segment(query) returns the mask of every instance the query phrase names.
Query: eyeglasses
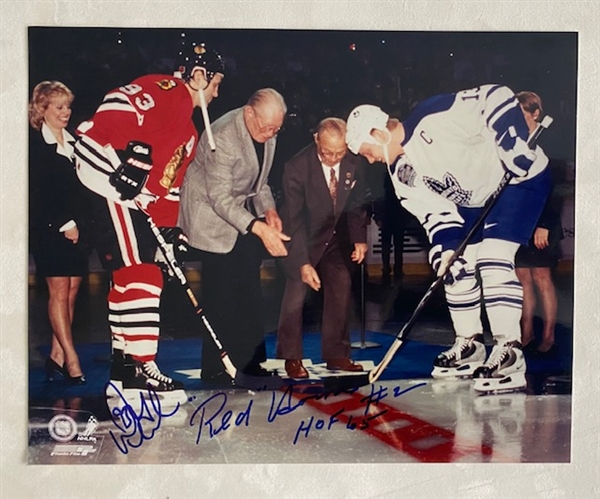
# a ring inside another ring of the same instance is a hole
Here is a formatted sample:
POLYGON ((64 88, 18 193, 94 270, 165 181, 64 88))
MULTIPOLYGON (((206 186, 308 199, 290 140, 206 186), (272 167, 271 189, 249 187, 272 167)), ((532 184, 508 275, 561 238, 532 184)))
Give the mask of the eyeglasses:
POLYGON ((274 135, 278 133, 282 130, 282 126, 266 125, 262 125, 257 113, 253 108, 253 114, 255 118, 257 124, 259 128, 260 133, 268 133, 274 135))
POLYGON ((325 157, 330 158, 334 160, 338 160, 342 158, 346 155, 347 151, 345 148, 343 151, 330 151, 325 149, 319 148, 319 154, 323 157, 325 157))
POLYGON ((347 151, 347 147, 340 148, 337 144, 330 141, 325 141, 324 143, 319 140, 318 134, 315 134, 315 138, 317 146, 317 151, 320 156, 329 160, 336 162, 342 159, 346 155, 347 151))

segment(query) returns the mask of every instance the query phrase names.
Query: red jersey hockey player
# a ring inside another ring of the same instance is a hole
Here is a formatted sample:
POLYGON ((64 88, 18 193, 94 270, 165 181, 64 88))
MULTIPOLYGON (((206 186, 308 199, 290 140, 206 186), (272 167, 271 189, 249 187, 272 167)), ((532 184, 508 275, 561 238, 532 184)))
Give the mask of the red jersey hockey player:
POLYGON ((189 162, 193 159, 198 139, 192 117, 195 107, 201 107, 207 132, 211 136, 206 106, 218 95, 219 84, 224 76, 224 65, 220 55, 201 44, 193 44, 181 50, 179 64, 174 75, 150 75, 141 77, 108 93, 91 119, 77 128, 79 139, 76 145, 76 168, 80 181, 95 193, 96 247, 104 267, 112 273, 112 282, 108 297, 109 321, 112 337, 113 358, 111 368, 111 381, 122 390, 150 387, 157 392, 181 391, 183 384, 161 373, 155 362, 157 352, 160 326, 159 306, 163 283, 161 269, 155 262, 157 244, 148 222, 148 215, 172 244, 181 234, 176 227, 179 204, 179 189, 189 162))

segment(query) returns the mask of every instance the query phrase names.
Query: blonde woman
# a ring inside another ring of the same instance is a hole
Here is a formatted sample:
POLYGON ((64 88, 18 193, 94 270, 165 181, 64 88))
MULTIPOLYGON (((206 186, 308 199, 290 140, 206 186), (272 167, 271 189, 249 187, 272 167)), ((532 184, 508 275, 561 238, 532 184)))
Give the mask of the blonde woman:
POLYGON ((49 293, 48 310, 50 322, 53 331, 51 351, 45 365, 47 380, 54 380, 58 375, 73 384, 82 384, 86 382, 72 338, 72 326, 75 303, 81 282, 88 269, 88 254, 85 242, 85 224, 82 218, 86 213, 83 188, 76 177, 73 160, 73 145, 76 139, 67 131, 74 95, 63 83, 56 81, 44 81, 35 86, 29 105, 29 120, 31 127, 29 141, 30 249, 33 255, 38 276, 45 278, 49 293))

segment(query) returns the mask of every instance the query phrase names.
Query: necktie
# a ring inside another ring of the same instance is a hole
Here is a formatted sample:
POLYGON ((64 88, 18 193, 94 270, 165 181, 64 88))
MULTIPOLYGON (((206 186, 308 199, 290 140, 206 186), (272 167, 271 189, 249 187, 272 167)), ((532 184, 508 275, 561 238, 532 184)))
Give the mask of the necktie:
POLYGON ((330 174, 329 189, 333 204, 335 206, 337 194, 337 190, 338 182, 335 174, 335 170, 336 169, 332 168, 330 170, 330 174))

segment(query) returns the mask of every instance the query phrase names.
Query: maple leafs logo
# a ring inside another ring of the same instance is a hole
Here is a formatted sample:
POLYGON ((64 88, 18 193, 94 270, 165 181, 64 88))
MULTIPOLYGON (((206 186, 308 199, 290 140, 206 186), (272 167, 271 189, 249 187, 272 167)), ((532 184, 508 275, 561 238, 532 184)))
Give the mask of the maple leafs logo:
POLYGON ((454 176, 447 172, 446 172, 443 177, 442 181, 429 177, 424 176, 423 179, 426 185, 433 191, 445 197, 459 206, 468 206, 473 192, 462 188, 454 176))

